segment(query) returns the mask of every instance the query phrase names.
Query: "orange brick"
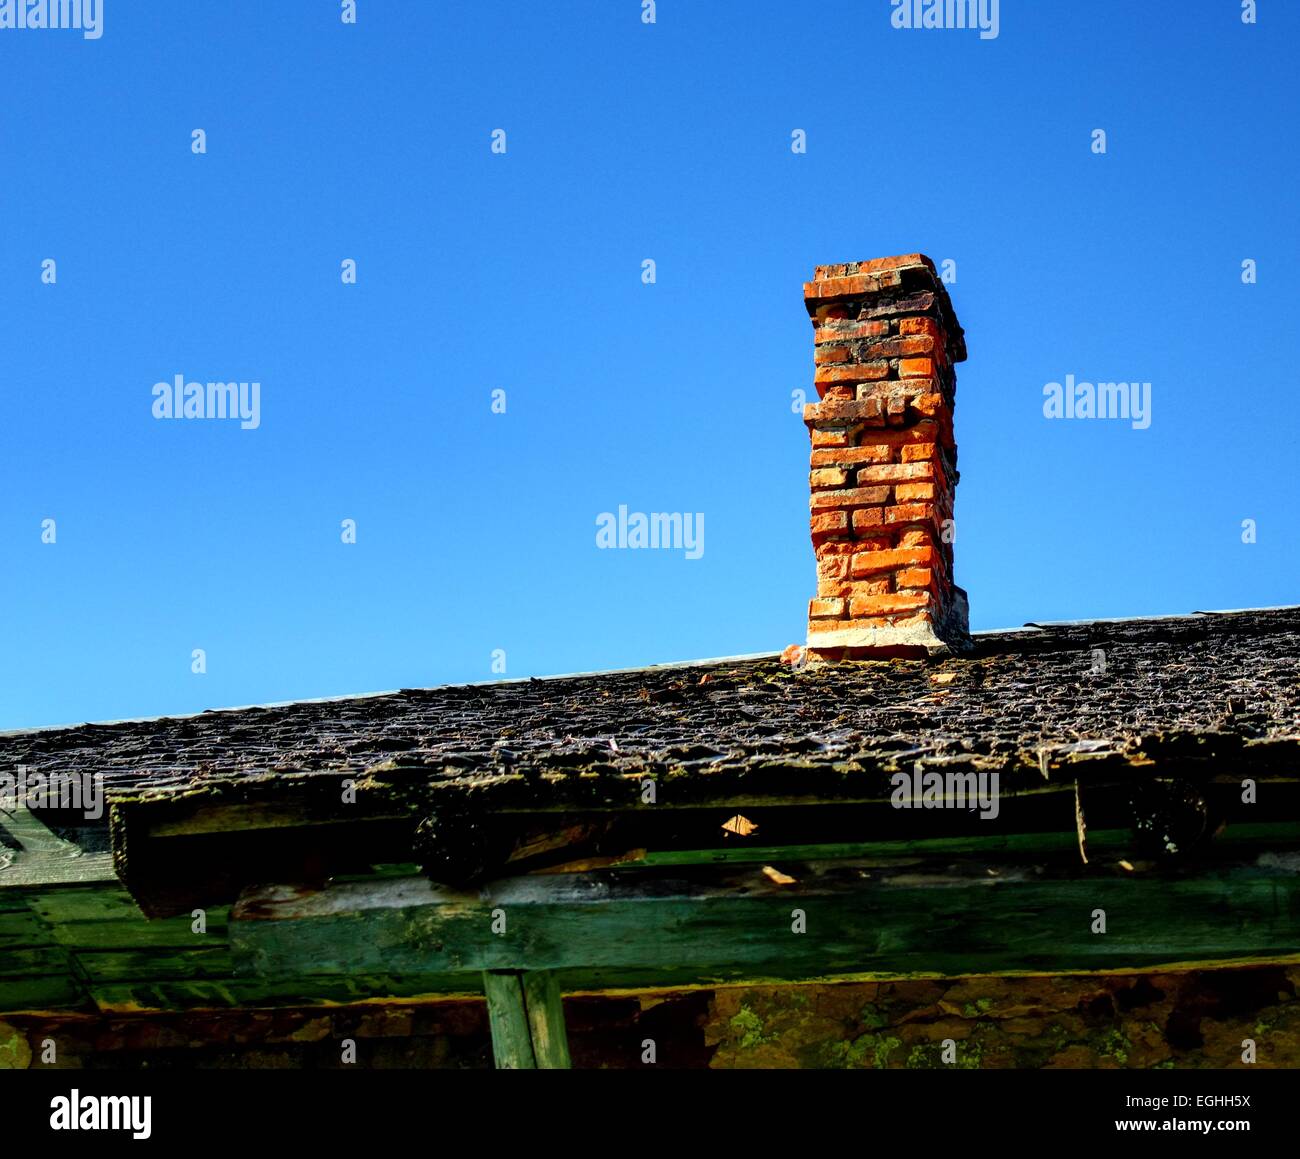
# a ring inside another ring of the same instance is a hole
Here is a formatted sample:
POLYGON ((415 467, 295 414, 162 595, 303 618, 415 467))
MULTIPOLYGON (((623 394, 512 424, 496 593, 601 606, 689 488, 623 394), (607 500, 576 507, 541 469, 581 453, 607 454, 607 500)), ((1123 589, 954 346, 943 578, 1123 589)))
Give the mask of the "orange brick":
POLYGON ((839 318, 827 318, 826 322, 815 331, 815 343, 844 342, 852 340, 885 336, 889 334, 889 323, 884 321, 849 322, 842 319, 845 312, 841 307, 839 318))
POLYGON ((819 580, 829 580, 844 579, 848 576, 849 562, 849 555, 828 555, 819 553, 816 565, 819 580))
POLYGON ((810 486, 814 488, 843 487, 848 483, 848 473, 844 469, 830 467, 814 469, 810 473, 810 486))
POLYGON ((943 409, 943 396, 934 392, 918 396, 913 400, 912 405, 917 412, 928 417, 933 417, 939 414, 943 409))
POLYGON ((831 278, 804 284, 804 295, 806 300, 813 300, 843 297, 859 297, 878 293, 882 287, 882 281, 877 275, 856 275, 831 278))
POLYGON ((901 549, 855 553, 852 557, 850 572, 854 578, 879 574, 890 573, 909 568, 932 565, 937 555, 932 547, 920 549, 901 549))
POLYGON ((911 359, 902 359, 899 364, 899 372, 901 377, 929 377, 934 375, 934 363, 932 358, 913 358, 911 359))
POLYGON ((848 535, 849 525, 849 519, 847 511, 833 511, 813 515, 810 521, 812 542, 815 548, 828 538, 838 535, 843 536, 848 535))
MULTIPOLYGON (((900 546, 904 548, 932 548, 934 543, 933 534, 927 529, 911 528, 904 531, 899 540, 900 546)), ((932 561, 926 559, 926 564, 932 561)))
POLYGON ((894 497, 897 502, 906 502, 932 500, 935 498, 935 485, 931 483, 908 483, 897 485, 894 489, 894 497))
POLYGON ((850 445, 850 432, 846 429, 820 429, 814 428, 811 432, 812 447, 846 447, 850 445))
POLYGON ((933 354, 934 340, 927 336, 915 336, 911 337, 897 337, 864 344, 858 354, 862 359, 887 358, 898 358, 933 354))
POLYGON ((889 487, 869 487, 815 492, 810 499, 811 507, 815 510, 826 508, 846 508, 880 506, 889 501, 889 487))
POLYGON ((895 582, 898 588, 902 589, 921 588, 929 588, 933 585, 934 573, 930 568, 912 568, 898 572, 895 576, 895 582))
POLYGON ((847 362, 851 356, 850 350, 844 346, 825 346, 815 350, 815 364, 847 362))
POLYGON ((853 511, 852 516, 852 526, 855 534, 869 534, 874 530, 878 530, 884 526, 884 507, 866 507, 853 511))
POLYGON ((845 610, 845 600, 837 598, 827 599, 823 598, 815 598, 809 601, 809 618, 841 617, 845 610))
POLYGON ((899 320, 899 334, 904 335, 927 335, 941 345, 942 331, 936 320, 930 317, 907 317, 899 320))
POLYGON ((849 467, 861 464, 884 463, 889 462, 892 454, 892 448, 886 444, 875 444, 865 446, 840 449, 813 450, 811 457, 811 467, 816 468, 837 465, 849 467))
POLYGON ((934 272, 933 263, 924 255, 916 253, 872 259, 867 261, 830 264, 815 267, 814 279, 819 280, 886 271, 915 266, 924 266, 934 272))
POLYGON ((897 505, 884 509, 886 524, 892 524, 933 521, 937 518, 936 506, 931 503, 919 503, 921 504, 897 505))
POLYGON ((831 366, 820 366, 815 370, 814 383, 854 383, 884 379, 888 376, 890 369, 888 362, 881 361, 831 366))
MULTIPOLYGON (((856 536, 852 541, 854 548, 853 554, 892 550, 894 546, 893 537, 889 534, 878 534, 856 536)), ((877 529, 881 532, 885 529, 877 529)))
POLYGON ((902 447, 901 458, 904 463, 937 459, 937 445, 933 443, 919 443, 902 447))
POLYGON ((927 606, 931 598, 927 592, 906 592, 857 597, 849 601, 849 613, 852 618, 881 615, 904 611, 911 611, 927 606))
POLYGON ((857 472, 857 481, 859 485, 890 483, 903 483, 927 481, 934 479, 932 462, 913 462, 908 463, 873 465, 861 467, 857 472))
POLYGON ((852 385, 844 384, 828 386, 820 383, 817 387, 819 396, 824 401, 853 401, 857 398, 856 388, 852 385))
POLYGON ((869 399, 864 401, 843 402, 837 401, 830 401, 818 404, 808 404, 804 410, 804 423, 846 425, 854 424, 873 425, 883 425, 883 408, 879 399, 869 399))

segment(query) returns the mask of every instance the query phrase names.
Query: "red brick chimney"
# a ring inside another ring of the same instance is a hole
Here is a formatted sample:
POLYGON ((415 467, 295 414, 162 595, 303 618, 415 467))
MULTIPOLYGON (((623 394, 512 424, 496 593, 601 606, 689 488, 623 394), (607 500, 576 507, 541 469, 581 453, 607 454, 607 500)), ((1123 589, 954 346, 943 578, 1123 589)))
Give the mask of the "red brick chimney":
POLYGON ((808 657, 827 660, 929 655, 963 648, 968 640, 966 593, 953 583, 953 500, 957 477, 954 433, 955 365, 967 357, 962 333, 947 293, 929 257, 915 254, 817 268, 803 293, 815 330, 815 384, 821 401, 804 409, 811 436, 812 540, 817 562, 817 595, 809 604, 808 657))

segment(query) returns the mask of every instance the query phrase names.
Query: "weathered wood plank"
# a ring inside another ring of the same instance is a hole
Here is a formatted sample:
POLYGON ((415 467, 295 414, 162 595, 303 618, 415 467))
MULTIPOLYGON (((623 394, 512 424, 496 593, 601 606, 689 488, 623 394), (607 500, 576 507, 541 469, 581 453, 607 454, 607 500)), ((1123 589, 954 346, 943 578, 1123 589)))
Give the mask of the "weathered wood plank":
POLYGON ((70 974, 55 973, 43 976, 0 977, 0 1013, 7 1013, 57 1011, 75 1009, 88 1005, 88 995, 78 980, 70 974))
POLYGON ((389 972, 407 974, 510 969, 738 970, 768 976, 895 975, 1118 970, 1244 960, 1300 958, 1300 877, 1292 867, 1220 869, 1191 874, 1037 876, 1031 868, 988 866, 962 877, 953 873, 868 869, 842 865, 809 871, 795 886, 775 886, 757 871, 697 870, 689 880, 650 873, 528 877, 498 882, 477 891, 448 891, 416 878, 314 891, 278 889, 250 891, 236 908, 229 927, 233 956, 242 973, 270 977, 389 972), (1107 933, 1092 934, 1092 914, 1104 909, 1107 933), (494 931, 494 916, 505 919, 504 933, 494 931))
POLYGON ((523 992, 534 1056, 538 1069, 569 1069, 571 1065, 560 985, 555 974, 549 971, 530 971, 522 974, 523 992))
POLYGON ((534 1052, 522 978, 517 971, 484 971, 483 985, 487 1003, 495 1064, 498 1069, 537 1069, 538 1064, 534 1052))
POLYGON ((108 984, 131 981, 148 982, 167 982, 182 979, 194 979, 210 981, 231 980, 234 976, 234 963, 227 945, 220 944, 194 949, 77 950, 75 957, 84 974, 92 984, 108 984))

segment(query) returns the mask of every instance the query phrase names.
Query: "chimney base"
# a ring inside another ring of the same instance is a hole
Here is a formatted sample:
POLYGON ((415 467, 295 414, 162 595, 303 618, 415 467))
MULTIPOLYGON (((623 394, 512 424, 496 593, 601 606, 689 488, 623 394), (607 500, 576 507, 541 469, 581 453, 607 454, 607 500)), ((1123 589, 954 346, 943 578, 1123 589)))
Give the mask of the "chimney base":
POLYGON ((810 661, 843 661, 902 658, 911 659, 936 658, 968 652, 971 647, 968 623, 968 602, 965 590, 955 586, 951 589, 952 603, 945 620, 937 624, 927 616, 886 626, 852 627, 809 633, 805 656, 810 661))

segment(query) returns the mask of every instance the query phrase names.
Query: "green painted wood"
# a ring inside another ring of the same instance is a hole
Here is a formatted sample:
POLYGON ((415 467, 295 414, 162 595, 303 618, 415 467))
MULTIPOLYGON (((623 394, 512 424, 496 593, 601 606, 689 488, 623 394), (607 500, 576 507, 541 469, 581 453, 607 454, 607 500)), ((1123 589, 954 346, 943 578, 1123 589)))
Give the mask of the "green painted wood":
POLYGON ((260 1007, 303 1007, 321 1005, 337 1005, 377 1000, 399 1000, 466 999, 483 997, 481 973, 406 978, 390 975, 314 976, 296 979, 200 978, 163 981, 90 982, 86 990, 97 1007, 104 1012, 168 1011, 260 1007))
POLYGON ((75 957, 85 977, 93 984, 124 982, 163 982, 184 979, 215 981, 234 979, 234 964, 228 946, 224 944, 189 950, 160 949, 108 950, 77 950, 75 957))
POLYGON ((0 977, 13 977, 25 975, 46 975, 71 972, 71 957, 65 949, 55 946, 39 946, 29 948, 11 949, 0 951, 0 977))
POLYGON ((513 971, 500 972, 484 971, 483 986, 487 1002, 489 1021, 495 1064, 498 1069, 536 1069, 538 1065, 534 1053, 521 975, 513 971))
POLYGON ((569 1069, 571 1065, 560 985, 555 973, 548 971, 529 971, 522 975, 523 992, 534 1056, 538 1069, 569 1069))
POLYGON ((89 999, 85 989, 75 977, 69 974, 56 973, 43 976, 0 977, 0 1013, 33 1013, 79 1009, 89 1004, 89 999))
MULTIPOLYGON (((614 871, 627 871, 641 868, 717 864, 768 864, 773 862, 890 859, 910 857, 1048 855, 1074 852, 1077 848, 1077 833, 1072 829, 1060 832, 1036 832, 984 837, 969 836, 923 839, 830 844, 763 846, 740 841, 712 849, 648 851, 642 858, 617 862, 605 868, 614 871)), ((1272 849, 1300 844, 1300 822, 1232 825, 1215 840, 1215 849, 1226 851, 1246 845, 1272 849)), ((1134 842, 1131 829, 1091 830, 1088 838, 1090 850, 1129 850, 1134 842)))
POLYGON ((147 919, 128 894, 117 884, 108 888, 44 891, 30 897, 31 911, 49 926, 52 940, 70 948, 123 949, 154 947, 173 947, 181 950, 203 948, 225 940, 229 908, 223 905, 205 909, 205 933, 193 932, 194 919, 189 912, 172 917, 147 919))
POLYGON ((230 923, 231 948, 240 971, 269 978, 354 973, 430 974, 477 970, 619 969, 649 971, 691 967, 702 974, 722 970, 781 977, 1097 971, 1238 961, 1300 960, 1300 876, 1292 869, 1234 868, 1184 875, 1118 876, 1090 871, 1044 877, 1023 866, 971 868, 967 875, 910 869, 855 871, 842 864, 809 871, 795 886, 775 886, 758 872, 725 867, 696 870, 691 878, 595 874, 507 879, 472 893, 443 890, 421 879, 347 885, 312 893, 266 890, 245 896, 230 923), (1109 933, 1091 934, 1091 912, 1106 910, 1109 933), (493 910, 506 916, 506 934, 493 931, 493 910), (805 932, 799 934, 797 911, 803 911, 805 932))
POLYGON ((0 914, 0 951, 4 949, 47 944, 52 940, 50 928, 28 909, 24 908, 19 911, 7 911, 0 914))

